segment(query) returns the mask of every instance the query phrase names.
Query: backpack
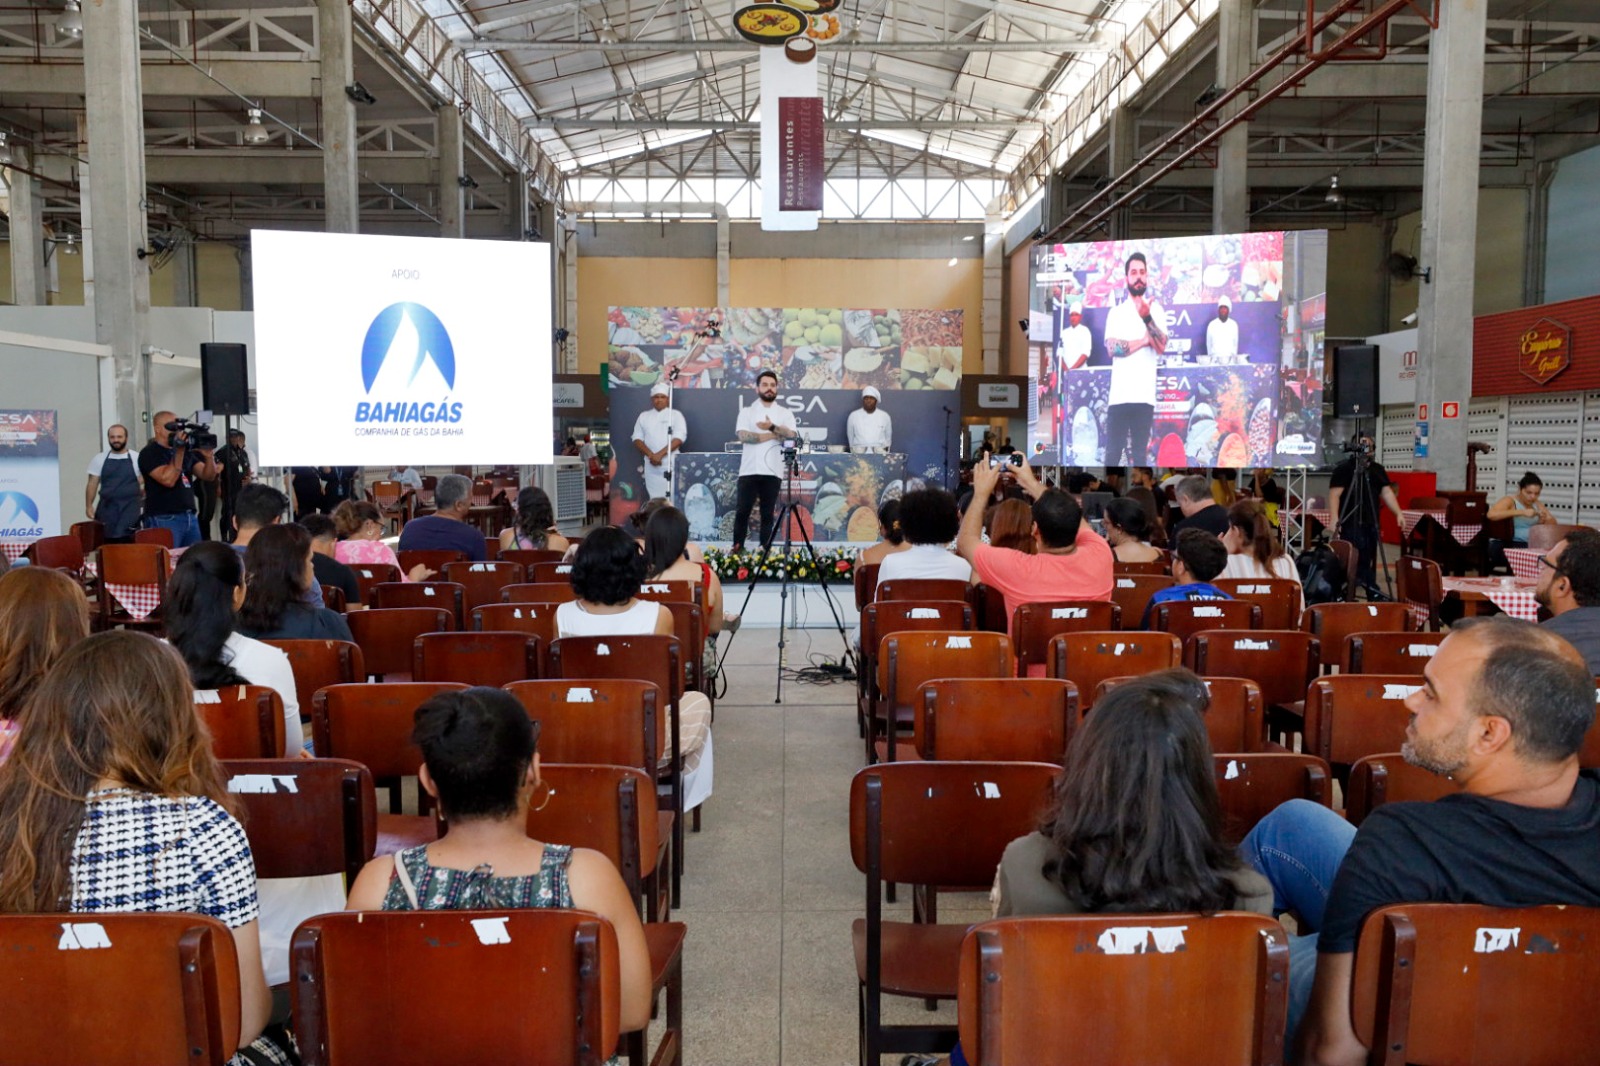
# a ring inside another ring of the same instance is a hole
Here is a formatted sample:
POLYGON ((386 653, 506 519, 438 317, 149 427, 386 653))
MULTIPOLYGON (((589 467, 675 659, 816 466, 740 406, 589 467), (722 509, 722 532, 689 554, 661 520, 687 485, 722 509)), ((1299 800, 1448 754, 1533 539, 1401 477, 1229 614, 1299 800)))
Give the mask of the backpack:
POLYGON ((1325 543, 1319 542, 1302 553, 1296 561, 1301 580, 1306 605, 1343 601, 1346 597, 1348 580, 1346 570, 1336 553, 1325 543))

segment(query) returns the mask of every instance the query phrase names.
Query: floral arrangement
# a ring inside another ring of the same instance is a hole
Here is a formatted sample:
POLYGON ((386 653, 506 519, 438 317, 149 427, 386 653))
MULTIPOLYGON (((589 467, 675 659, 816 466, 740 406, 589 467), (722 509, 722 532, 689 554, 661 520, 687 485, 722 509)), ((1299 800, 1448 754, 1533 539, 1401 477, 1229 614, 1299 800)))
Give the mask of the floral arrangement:
POLYGON ((787 576, 794 581, 815 581, 818 565, 825 571, 826 581, 844 583, 853 580, 857 548, 818 549, 814 566, 810 553, 802 546, 786 552, 775 547, 763 561, 760 550, 729 551, 716 548, 705 548, 703 556, 722 581, 746 582, 754 578, 762 580, 780 580, 787 576))

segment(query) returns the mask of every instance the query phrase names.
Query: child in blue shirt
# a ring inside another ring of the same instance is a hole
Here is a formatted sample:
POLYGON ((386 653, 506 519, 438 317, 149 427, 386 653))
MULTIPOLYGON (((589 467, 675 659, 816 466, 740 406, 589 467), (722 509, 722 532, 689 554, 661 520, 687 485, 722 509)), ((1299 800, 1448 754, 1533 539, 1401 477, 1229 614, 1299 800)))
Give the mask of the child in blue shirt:
POLYGON ((1228 553, 1220 538, 1213 534, 1199 529, 1190 528, 1178 532, 1171 569, 1177 584, 1157 591, 1152 597, 1141 622, 1141 628, 1148 629, 1154 617, 1157 604, 1178 601, 1230 600, 1233 596, 1209 583, 1226 568, 1228 553))

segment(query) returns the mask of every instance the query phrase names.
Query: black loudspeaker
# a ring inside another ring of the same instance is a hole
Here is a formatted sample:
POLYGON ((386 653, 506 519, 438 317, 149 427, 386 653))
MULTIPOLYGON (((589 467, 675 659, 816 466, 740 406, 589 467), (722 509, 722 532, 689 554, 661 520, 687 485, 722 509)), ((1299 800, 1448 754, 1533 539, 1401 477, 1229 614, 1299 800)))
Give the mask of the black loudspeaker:
POLYGON ((1333 404, 1335 418, 1369 418, 1378 415, 1378 348, 1370 345, 1340 346, 1334 350, 1333 404))
POLYGON ((202 343, 201 348, 203 407, 216 415, 240 416, 249 414, 247 353, 245 345, 230 343, 202 343))

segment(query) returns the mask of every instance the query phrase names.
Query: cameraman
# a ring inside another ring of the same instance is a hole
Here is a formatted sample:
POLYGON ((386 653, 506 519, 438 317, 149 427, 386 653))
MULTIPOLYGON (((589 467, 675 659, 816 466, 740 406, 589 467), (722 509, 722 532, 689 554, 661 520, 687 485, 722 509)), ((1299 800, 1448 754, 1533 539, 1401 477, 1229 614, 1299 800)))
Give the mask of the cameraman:
POLYGON ((1358 439, 1355 451, 1334 469, 1330 481, 1329 510, 1332 523, 1331 536, 1349 541, 1357 548, 1359 559, 1357 578, 1359 584, 1367 590, 1369 601, 1381 597, 1376 581, 1375 558, 1379 537, 1379 501, 1393 513, 1398 522, 1402 516, 1392 483, 1383 466, 1374 460, 1374 439, 1363 433, 1358 439), (1351 491, 1356 485, 1360 491, 1351 491))
POLYGON ((200 539, 193 484, 195 480, 214 481, 218 476, 218 466, 214 457, 214 446, 202 449, 193 449, 187 431, 175 433, 167 427, 177 419, 171 411, 160 411, 153 418, 153 439, 139 452, 139 469, 145 483, 145 498, 142 525, 146 528, 166 528, 172 532, 175 548, 187 547, 200 539))

